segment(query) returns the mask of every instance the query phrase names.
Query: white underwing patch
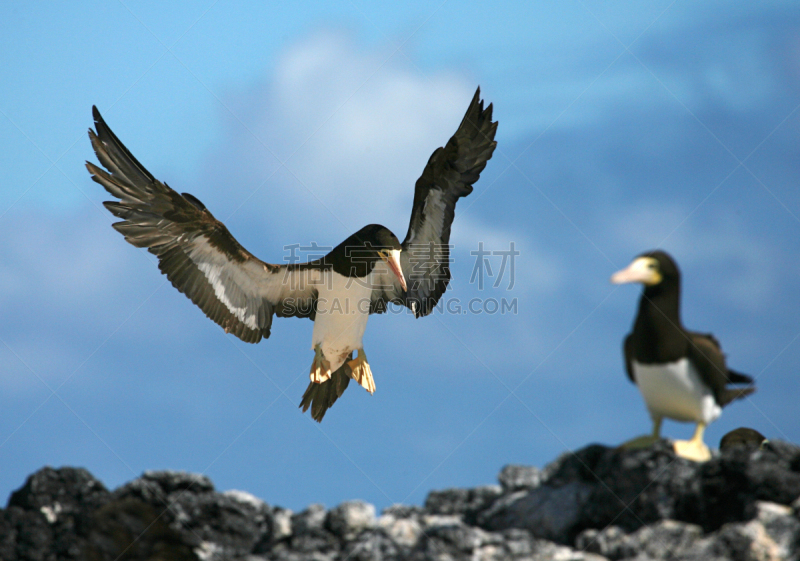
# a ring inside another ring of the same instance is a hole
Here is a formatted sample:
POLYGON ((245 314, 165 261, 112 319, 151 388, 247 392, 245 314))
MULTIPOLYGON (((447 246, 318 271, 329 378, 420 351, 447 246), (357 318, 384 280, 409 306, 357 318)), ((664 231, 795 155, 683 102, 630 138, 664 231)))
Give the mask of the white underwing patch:
POLYGON ((226 307, 232 314, 250 329, 257 329, 256 316, 252 313, 248 313, 247 307, 236 307, 226 295, 226 288, 224 283, 220 277, 223 272, 224 267, 214 265, 207 263, 197 263, 198 268, 205 275, 212 287, 216 296, 226 307))

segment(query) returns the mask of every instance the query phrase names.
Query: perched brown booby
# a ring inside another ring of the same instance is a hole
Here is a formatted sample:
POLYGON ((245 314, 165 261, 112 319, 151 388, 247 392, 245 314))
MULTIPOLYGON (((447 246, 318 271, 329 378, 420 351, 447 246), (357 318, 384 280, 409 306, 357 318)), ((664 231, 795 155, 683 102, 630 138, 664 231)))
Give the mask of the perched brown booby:
POLYGON ((410 225, 403 243, 385 226, 371 224, 354 233, 321 259, 299 264, 275 265, 259 260, 238 243, 225 226, 193 195, 177 192, 151 175, 116 137, 94 106, 93 114, 96 131, 89 130, 90 141, 104 170, 87 161, 86 165, 93 179, 118 200, 103 203, 107 209, 122 220, 112 225, 131 245, 146 248, 159 258, 159 268, 176 288, 192 300, 209 318, 245 342, 256 343, 270 335, 272 316, 309 318, 313 320, 311 381, 299 405, 306 411, 310 405, 312 417, 319 422, 353 378, 371 394, 376 386, 361 341, 369 314, 385 312, 389 303, 405 305, 418 317, 429 315, 445 291, 450 280, 449 259, 450 231, 457 199, 469 195, 494 151, 497 122, 492 122, 492 104, 485 108, 478 88, 457 130, 444 147, 436 148, 416 183, 410 225))
POLYGON ((677 454, 696 461, 710 460, 710 451, 703 441, 705 427, 720 416, 722 407, 755 391, 752 378, 727 368, 719 342, 711 335, 688 331, 683 327, 680 317, 680 272, 674 260, 664 251, 651 251, 638 256, 627 268, 617 272, 610 279, 615 284, 635 282, 643 283, 644 287, 633 329, 624 341, 624 354, 628 377, 639 387, 653 422, 653 434, 635 439, 623 445, 627 447, 647 446, 659 439, 661 422, 664 417, 680 421, 698 423, 691 441, 676 441, 674 447, 677 454), (743 388, 728 388, 728 384, 749 384, 743 388))

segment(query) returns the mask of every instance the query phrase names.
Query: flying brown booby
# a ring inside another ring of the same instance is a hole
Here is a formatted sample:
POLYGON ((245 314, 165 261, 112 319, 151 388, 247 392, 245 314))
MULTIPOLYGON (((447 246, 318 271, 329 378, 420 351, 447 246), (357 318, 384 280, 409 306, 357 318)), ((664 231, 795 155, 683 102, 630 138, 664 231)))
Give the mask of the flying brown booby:
POLYGON ((133 246, 146 248, 159 258, 159 268, 179 291, 192 300, 208 317, 244 342, 256 343, 270 335, 273 316, 313 319, 311 381, 299 405, 319 422, 353 378, 371 394, 376 386, 361 342, 369 314, 385 312, 389 303, 405 305, 418 317, 429 315, 447 288, 450 279, 449 260, 450 231, 457 199, 469 195, 494 151, 497 122, 492 122, 492 104, 485 108, 478 88, 457 130, 444 147, 435 149, 416 184, 409 227, 403 243, 386 227, 372 223, 353 234, 320 259, 300 264, 275 265, 261 261, 240 245, 224 225, 191 193, 178 193, 149 173, 132 155, 106 124, 96 107, 92 107, 96 131, 88 130, 91 143, 103 169, 89 162, 85 163, 93 179, 118 200, 103 202, 106 209, 123 220, 112 225, 133 246))
POLYGON ((658 250, 645 253, 636 258, 627 268, 617 272, 610 278, 614 284, 638 282, 644 285, 633 330, 625 339, 624 350, 626 368, 629 378, 639 387, 653 422, 652 434, 635 439, 623 445, 629 447, 647 446, 660 439, 661 420, 665 417, 680 421, 698 423, 693 438, 688 441, 676 441, 674 447, 677 454, 696 461, 710 460, 710 451, 703 441, 705 427, 720 416, 722 407, 755 391, 752 378, 728 368, 719 343, 712 335, 688 331, 683 327, 680 317, 680 272, 674 260, 665 252, 658 250), (728 384, 748 384, 742 388, 729 388, 728 384))

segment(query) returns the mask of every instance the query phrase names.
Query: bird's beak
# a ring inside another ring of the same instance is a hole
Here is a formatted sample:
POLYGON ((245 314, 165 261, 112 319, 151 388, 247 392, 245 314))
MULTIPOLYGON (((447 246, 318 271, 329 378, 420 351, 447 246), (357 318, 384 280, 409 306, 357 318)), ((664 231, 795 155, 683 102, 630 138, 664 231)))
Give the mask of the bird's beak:
POLYGON ((398 279, 404 292, 407 291, 407 285, 402 270, 400 262, 400 250, 390 250, 388 254, 381 253, 381 255, 398 279))
POLYGON ((620 284, 638 282, 648 285, 658 284, 661 280, 661 275, 655 270, 648 267, 651 259, 643 257, 634 260, 628 267, 613 274, 610 279, 611 283, 616 284, 620 284))

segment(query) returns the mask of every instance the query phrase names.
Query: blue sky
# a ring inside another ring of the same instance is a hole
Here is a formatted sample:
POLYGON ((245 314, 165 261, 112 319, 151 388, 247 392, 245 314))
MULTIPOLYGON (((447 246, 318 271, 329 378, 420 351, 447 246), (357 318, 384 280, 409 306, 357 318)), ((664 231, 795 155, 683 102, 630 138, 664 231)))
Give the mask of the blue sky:
MULTIPOLYGON (((643 402, 623 372, 620 343, 630 328, 640 290, 609 285, 608 277, 644 250, 660 247, 672 253, 684 272, 683 313, 686 326, 718 335, 732 367, 757 377, 758 393, 729 407, 707 432, 707 443, 738 426, 752 426, 770 437, 800 441, 796 404, 800 388, 800 290, 800 6, 795 2, 509 2, 496 7, 455 1, 381 6, 357 1, 305 3, 304 7, 225 1, 172 3, 123 1, 72 4, 7 2, 0 7, 0 163, 4 187, 0 192, 0 367, 0 494, 10 493, 43 464, 84 466, 112 488, 151 468, 206 472, 220 489, 240 489, 292 509, 359 498, 383 507, 395 502, 421 503, 430 488, 491 484, 505 463, 542 465, 560 453, 594 442, 615 444, 650 430, 643 402), (334 245, 366 223, 379 222, 404 236, 416 180, 431 152, 452 135, 477 85, 496 111, 498 147, 471 196, 458 204, 453 230, 453 283, 447 299, 517 299, 519 314, 435 314, 421 320, 397 313, 370 317, 365 340, 378 389, 373 397, 352 385, 319 426, 297 409, 312 358, 310 321, 277 318, 271 338, 253 347, 226 335, 159 275, 154 257, 123 242, 101 204, 108 196, 86 173, 84 160, 95 161, 86 135, 95 103, 118 136, 155 176, 200 198, 245 247, 266 261, 282 262, 287 244, 334 245), (488 250, 519 249, 514 287, 469 283, 479 242, 488 250)), ((665 435, 688 438, 693 427, 667 421, 665 435)))

